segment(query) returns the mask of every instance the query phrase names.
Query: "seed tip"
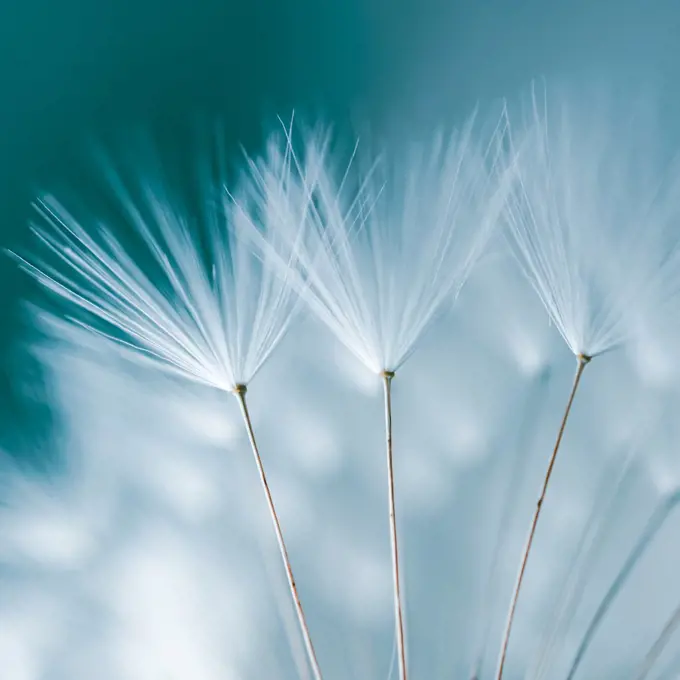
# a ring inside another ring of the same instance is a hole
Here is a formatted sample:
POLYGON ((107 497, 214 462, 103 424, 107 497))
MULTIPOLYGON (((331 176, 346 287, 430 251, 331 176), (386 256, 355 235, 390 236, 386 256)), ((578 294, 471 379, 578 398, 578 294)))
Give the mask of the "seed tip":
POLYGON ((238 396, 240 395, 244 395, 247 391, 247 386, 244 384, 236 384, 232 389, 232 393, 238 396))
POLYGON ((380 373, 381 377, 391 379, 395 376, 395 371, 385 369, 380 373))
POLYGON ((584 353, 580 353, 577 355, 577 359, 581 364, 585 365, 589 363, 592 359, 592 356, 584 353))

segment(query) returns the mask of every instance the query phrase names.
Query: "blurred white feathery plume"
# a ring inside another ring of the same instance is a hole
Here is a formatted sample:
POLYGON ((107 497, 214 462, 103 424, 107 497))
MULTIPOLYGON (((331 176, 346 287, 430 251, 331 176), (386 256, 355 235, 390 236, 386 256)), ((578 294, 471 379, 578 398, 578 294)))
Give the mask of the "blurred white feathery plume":
POLYGON ((588 102, 596 111, 584 112, 571 102, 563 99, 550 109, 547 94, 542 102, 532 92, 531 111, 515 142, 517 153, 510 159, 516 170, 515 191, 509 192, 506 211, 509 241, 519 263, 555 325, 573 354, 594 357, 623 345, 633 333, 629 321, 641 306, 662 302, 676 291, 668 285, 670 256, 677 251, 677 222, 679 214, 680 166, 657 156, 648 115, 644 111, 624 123, 600 101, 588 102))

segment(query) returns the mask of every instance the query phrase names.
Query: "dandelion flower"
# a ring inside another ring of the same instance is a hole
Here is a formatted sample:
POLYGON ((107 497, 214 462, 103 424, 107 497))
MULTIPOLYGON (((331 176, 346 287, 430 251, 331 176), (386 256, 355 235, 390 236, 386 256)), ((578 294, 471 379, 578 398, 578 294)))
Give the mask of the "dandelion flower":
POLYGON ((631 335, 630 315, 642 305, 652 303, 652 293, 661 298, 660 282, 666 282, 669 254, 675 251, 680 177, 676 163, 657 159, 647 130, 654 127, 635 117, 625 125, 604 108, 588 115, 566 101, 549 110, 547 100, 541 104, 533 94, 531 114, 516 143, 517 154, 510 158, 516 169, 516 191, 509 192, 506 212, 510 244, 519 264, 541 300, 551 320, 575 356, 594 357, 623 345, 631 335))
MULTIPOLYGON (((41 256, 15 256, 26 270, 70 307, 75 321, 152 360, 160 366, 197 382, 236 394, 272 520, 298 618, 316 680, 322 679, 295 583, 282 531, 260 457, 246 401, 246 388, 280 342, 290 324, 297 303, 293 289, 265 257, 256 257, 247 244, 235 237, 230 222, 239 220, 251 206, 245 199, 237 211, 232 203, 223 201, 224 165, 220 153, 204 159, 198 174, 200 207, 192 214, 169 187, 162 172, 144 175, 130 188, 111 164, 107 164, 107 177, 120 200, 126 219, 141 239, 147 267, 140 266, 109 228, 99 223, 94 236, 54 197, 46 194, 34 204, 40 218, 31 227, 46 252, 41 256)), ((277 190, 286 192, 288 168, 284 157, 268 166, 276 175, 277 190)), ((266 232, 269 226, 265 200, 262 214, 248 213, 266 232)))
MULTIPOLYGON (((391 385, 396 371, 403 365, 443 304, 461 289, 483 251, 502 207, 501 183, 495 166, 504 132, 505 116, 481 144, 477 138, 474 115, 459 132, 437 135, 430 146, 414 146, 404 154, 386 155, 364 166, 356 146, 348 164, 338 171, 329 134, 308 135, 302 157, 295 159, 303 192, 288 195, 278 208, 287 245, 284 251, 257 228, 244 230, 266 258, 278 252, 283 271, 297 287, 310 309, 366 368, 382 377, 384 390, 389 510, 398 659, 401 680, 407 678, 407 668, 400 584, 394 489, 391 385), (291 253, 296 273, 288 273, 291 253)), ((265 174, 253 165, 257 177, 264 178, 265 174)), ((286 144, 293 145, 289 134, 286 144)))
POLYGON ((518 154, 510 159, 517 177, 514 191, 509 192, 506 207, 510 246, 553 322, 577 360, 576 373, 536 507, 521 561, 502 644, 497 679, 501 680, 516 605, 542 505, 574 399, 585 366, 596 356, 621 346, 630 338, 630 316, 655 299, 662 303, 668 272, 674 221, 678 214, 678 173, 672 169, 666 176, 657 173, 646 137, 638 134, 645 126, 619 125, 616 119, 598 115, 584 116, 565 104, 554 114, 533 95, 530 119, 517 146, 518 154))

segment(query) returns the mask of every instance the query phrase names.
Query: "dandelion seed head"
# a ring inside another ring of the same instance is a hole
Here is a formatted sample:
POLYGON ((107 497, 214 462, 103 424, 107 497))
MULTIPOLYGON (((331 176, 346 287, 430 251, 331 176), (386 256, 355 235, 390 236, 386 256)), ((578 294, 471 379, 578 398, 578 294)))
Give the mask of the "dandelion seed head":
POLYGON ((516 155, 509 158, 518 175, 515 190, 510 192, 506 207, 510 244, 521 266, 570 350, 576 355, 596 356, 626 343, 633 333, 629 322, 631 310, 662 301, 671 289, 665 284, 668 252, 676 238, 673 227, 678 211, 678 169, 665 163, 666 175, 658 171, 659 163, 643 122, 623 123, 605 110, 586 114, 565 100, 553 108, 533 94, 530 115, 516 145, 516 155))
POLYGON ((377 395, 380 389, 380 384, 374 378, 375 371, 366 371, 366 366, 352 353, 347 352, 346 346, 338 341, 333 347, 332 360, 334 371, 339 376, 343 377, 354 388, 367 395, 377 395))
POLYGON ((286 267, 293 263, 298 290, 311 309, 366 368, 375 373, 399 369, 446 300, 459 292, 483 250, 500 211, 501 202, 498 179, 494 170, 503 131, 501 120, 485 146, 474 139, 474 116, 462 129, 447 136, 440 134, 428 145, 414 145, 405 152, 395 151, 367 161, 356 147, 347 165, 339 167, 332 159, 330 135, 321 133, 306 135, 303 157, 294 159, 302 189, 286 194, 287 202, 280 207, 287 243, 274 243, 259 239, 264 253, 279 252, 279 259, 286 267))
POLYGON ((93 230, 80 222, 52 195, 43 195, 35 204, 38 217, 32 227, 43 252, 16 257, 25 269, 72 310, 73 322, 110 338, 139 356, 192 380, 226 391, 252 380, 285 333, 292 318, 295 303, 292 289, 241 241, 235 237, 232 223, 241 219, 246 206, 237 210, 222 200, 223 177, 200 177, 201 208, 191 212, 160 176, 150 172, 126 183, 110 164, 106 175, 119 201, 125 220, 140 237, 149 267, 139 264, 107 225, 99 225, 93 230), (202 248, 199 233, 205 237, 206 246, 202 248))

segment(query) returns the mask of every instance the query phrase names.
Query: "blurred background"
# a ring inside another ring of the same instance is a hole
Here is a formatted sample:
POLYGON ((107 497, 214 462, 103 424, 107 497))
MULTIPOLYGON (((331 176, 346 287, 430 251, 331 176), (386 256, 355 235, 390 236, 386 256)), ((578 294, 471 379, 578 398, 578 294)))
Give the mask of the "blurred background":
MULTIPOLYGON (((35 293, 10 259, 0 259, 0 442, 4 451, 0 511, 0 677, 9 680, 302 678, 301 651, 253 466, 233 400, 132 367, 104 345, 66 327, 52 328, 59 342, 41 340, 22 302, 35 293)), ((195 115, 220 116, 235 158, 241 145, 256 153, 278 114, 383 128, 458 123, 478 104, 484 108, 524 91, 533 79, 588 86, 614 83, 622 97, 649 91, 658 99, 669 136, 677 134, 680 9, 674 2, 474 2, 371 0, 268 2, 27 2, 0 6, 0 186, 2 247, 26 245, 30 202, 37 188, 65 185, 78 192, 78 156, 88 139, 117 135, 136 125, 147 126, 170 145, 182 138, 195 115)), ((483 657, 482 678, 492 677, 505 611, 531 509, 571 379, 573 360, 515 267, 501 258, 477 273, 455 311, 433 329, 395 384, 397 468, 404 548, 409 646, 414 678, 468 678, 478 656, 483 657)), ((393 647, 379 385, 310 320, 301 320, 252 389, 252 405, 313 634, 328 678, 388 678, 393 647)), ((513 638, 507 677, 564 677, 586 625, 662 497, 677 487, 675 397, 678 362, 670 335, 643 359, 633 351, 604 358, 589 368, 539 531, 513 638), (541 671, 539 652, 563 592, 578 593, 580 604, 541 671), (602 532, 582 572, 571 568, 592 509, 616 491, 613 502, 598 514, 602 532), (582 591, 566 587, 568 574, 583 574, 582 591)), ((581 678, 618 678, 632 672, 680 599, 672 516, 614 608, 581 670, 581 678)), ((672 647, 654 677, 676 677, 672 647)))

